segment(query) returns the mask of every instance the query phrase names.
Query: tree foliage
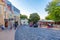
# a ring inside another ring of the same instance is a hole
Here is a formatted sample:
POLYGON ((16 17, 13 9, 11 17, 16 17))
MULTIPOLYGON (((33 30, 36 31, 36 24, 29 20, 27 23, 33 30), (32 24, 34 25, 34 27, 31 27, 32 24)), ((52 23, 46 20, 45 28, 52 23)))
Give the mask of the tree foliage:
POLYGON ((30 23, 31 21, 35 23, 39 21, 40 20, 40 16, 36 13, 32 13, 32 15, 31 13, 29 19, 30 23))
POLYGON ((20 14, 20 19, 28 19, 26 15, 24 15, 20 14))
POLYGON ((51 1, 47 7, 46 8, 46 12, 47 10, 49 15, 45 18, 49 20, 60 21, 60 1, 52 1, 52 3, 51 1))

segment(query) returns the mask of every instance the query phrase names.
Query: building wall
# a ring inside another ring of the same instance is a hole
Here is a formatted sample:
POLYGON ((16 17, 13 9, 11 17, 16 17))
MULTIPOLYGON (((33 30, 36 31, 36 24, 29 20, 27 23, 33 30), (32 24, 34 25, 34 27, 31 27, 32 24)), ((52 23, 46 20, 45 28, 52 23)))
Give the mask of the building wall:
POLYGON ((1 23, 4 27, 5 25, 5 20, 3 19, 9 19, 9 12, 5 3, 6 2, 2 2, 2 0, 0 0, 0 8, 1 6, 0 11, 0 25, 1 23))
POLYGON ((20 18, 21 17, 17 16, 17 20, 19 25, 20 25, 20 18))
POLYGON ((9 19, 12 18, 14 19, 14 16, 16 16, 16 19, 20 25, 20 17, 19 17, 20 14, 19 9, 18 10, 15 6, 13 11, 12 8, 13 10, 12 5, 11 3, 6 0, 4 0, 8 2, 6 4, 5 2, 2 2, 2 0, 0 0, 0 25, 1 23, 4 27, 5 25, 5 20, 3 19, 8 19, 8 25, 11 25, 9 24, 14 23, 12 22, 16 20, 11 20, 10 22, 9 19), (19 14, 19 15, 17 15, 15 14, 19 14), (8 7, 7 4, 8 3, 8 7), (16 12, 15 13, 15 11, 16 11, 16 12))
POLYGON ((28 25, 28 20, 26 19, 21 19, 21 24, 23 25, 24 24, 28 25))
POLYGON ((1 6, 0 11, 0 24, 4 25, 5 24, 4 21, 4 8, 5 4, 0 0, 0 8, 1 6))
POLYGON ((13 21, 18 21, 19 26, 20 24, 20 10, 13 6, 12 5, 13 15, 14 13, 14 18, 15 20, 13 21))

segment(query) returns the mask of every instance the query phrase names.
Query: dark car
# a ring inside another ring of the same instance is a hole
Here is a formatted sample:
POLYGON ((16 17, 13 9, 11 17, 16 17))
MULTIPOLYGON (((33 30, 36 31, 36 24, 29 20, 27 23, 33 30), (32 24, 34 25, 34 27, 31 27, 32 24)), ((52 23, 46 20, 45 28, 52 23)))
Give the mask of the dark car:
POLYGON ((38 27, 38 24, 37 23, 32 26, 34 27, 38 27))

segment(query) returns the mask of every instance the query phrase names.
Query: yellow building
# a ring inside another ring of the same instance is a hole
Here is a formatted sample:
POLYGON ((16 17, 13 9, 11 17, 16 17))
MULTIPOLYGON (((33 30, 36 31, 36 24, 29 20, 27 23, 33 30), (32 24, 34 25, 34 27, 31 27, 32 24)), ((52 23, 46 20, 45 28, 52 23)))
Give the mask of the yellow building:
POLYGON ((7 8, 6 3, 2 0, 0 0, 0 25, 2 25, 6 27, 8 26, 8 22, 9 16, 9 10, 7 8))
POLYGON ((5 3, 1 0, 0 1, 0 25, 4 25, 3 26, 5 25, 5 20, 4 22, 5 17, 8 18, 5 16, 5 12, 7 16, 7 12, 3 11, 5 10, 5 3))

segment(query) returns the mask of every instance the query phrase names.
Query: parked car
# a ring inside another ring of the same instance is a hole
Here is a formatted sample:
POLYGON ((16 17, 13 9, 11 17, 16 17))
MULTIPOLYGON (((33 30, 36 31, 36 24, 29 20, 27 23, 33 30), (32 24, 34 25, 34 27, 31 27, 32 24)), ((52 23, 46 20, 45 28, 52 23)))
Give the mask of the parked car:
POLYGON ((38 27, 38 24, 36 23, 32 26, 34 27, 38 27))

